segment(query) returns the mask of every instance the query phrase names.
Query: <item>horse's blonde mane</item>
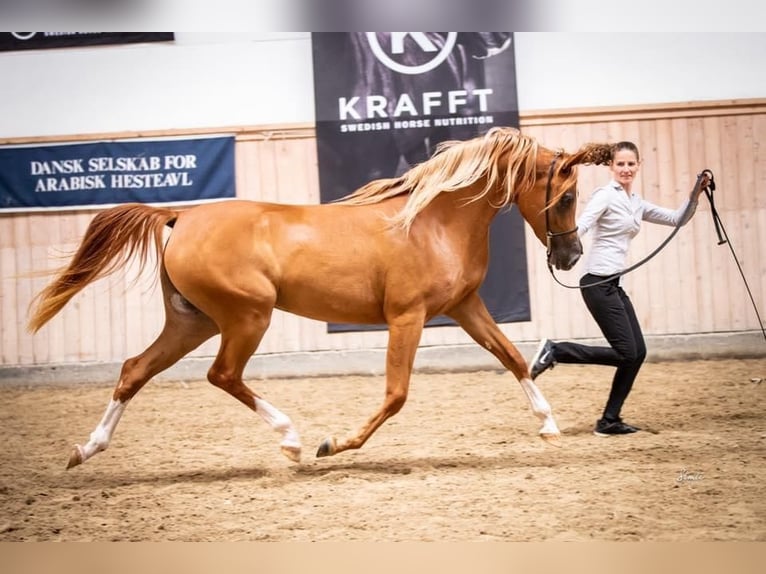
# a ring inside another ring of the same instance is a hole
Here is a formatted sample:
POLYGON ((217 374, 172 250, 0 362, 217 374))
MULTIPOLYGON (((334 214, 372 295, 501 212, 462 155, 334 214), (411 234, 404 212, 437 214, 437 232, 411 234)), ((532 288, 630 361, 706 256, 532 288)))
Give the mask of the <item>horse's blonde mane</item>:
POLYGON ((403 209, 392 217, 392 222, 406 229, 410 228, 415 218, 442 192, 453 192, 473 185, 485 178, 483 189, 470 199, 474 201, 483 198, 499 185, 505 189, 496 207, 509 206, 517 195, 526 191, 534 185, 538 144, 533 138, 523 135, 516 128, 496 127, 489 130, 485 135, 464 141, 450 141, 441 143, 432 157, 424 162, 415 166, 398 178, 381 179, 370 182, 339 202, 350 205, 370 205, 408 192, 409 196, 403 209), (507 168, 503 174, 499 169, 498 164, 502 157, 507 158, 507 168))

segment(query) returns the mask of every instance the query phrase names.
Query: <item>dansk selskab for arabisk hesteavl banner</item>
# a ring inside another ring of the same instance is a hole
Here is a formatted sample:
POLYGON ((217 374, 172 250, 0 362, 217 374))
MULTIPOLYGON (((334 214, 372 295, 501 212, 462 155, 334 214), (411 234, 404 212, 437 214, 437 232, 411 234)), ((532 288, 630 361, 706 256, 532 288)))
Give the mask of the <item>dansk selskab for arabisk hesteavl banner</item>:
POLYGON ((234 156, 234 138, 230 136, 183 139, 112 141, 72 144, 36 146, 0 146, 0 212, 25 211, 40 209, 66 209, 133 202, 178 204, 235 197, 234 156))

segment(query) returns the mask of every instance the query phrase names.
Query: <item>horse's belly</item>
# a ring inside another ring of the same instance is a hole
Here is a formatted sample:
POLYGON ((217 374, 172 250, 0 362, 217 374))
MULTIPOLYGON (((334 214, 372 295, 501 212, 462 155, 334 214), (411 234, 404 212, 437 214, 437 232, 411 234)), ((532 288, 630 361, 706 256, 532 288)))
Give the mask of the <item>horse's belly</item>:
POLYGON ((468 281, 462 276, 454 280, 444 276, 437 281, 426 279, 423 272, 417 279, 409 277, 378 284, 367 275, 361 274, 352 279, 350 275, 325 277, 320 274, 309 281, 280 283, 276 307, 285 311, 317 320, 336 323, 386 324, 386 310, 410 308, 417 305, 428 319, 445 311, 455 302, 461 300, 468 293, 476 289, 480 281, 468 281))
POLYGON ((351 286, 344 289, 339 287, 337 282, 334 288, 328 289, 316 284, 281 285, 276 305, 280 309, 298 315, 321 321, 339 323, 352 323, 371 324, 384 323, 382 304, 370 291, 351 286))

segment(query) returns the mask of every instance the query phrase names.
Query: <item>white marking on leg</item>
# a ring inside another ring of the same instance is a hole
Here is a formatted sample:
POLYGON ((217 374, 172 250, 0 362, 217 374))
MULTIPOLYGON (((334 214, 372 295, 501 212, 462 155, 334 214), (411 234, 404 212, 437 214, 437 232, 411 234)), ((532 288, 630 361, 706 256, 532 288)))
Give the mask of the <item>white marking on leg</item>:
POLYGON ((102 419, 94 431, 90 434, 89 441, 83 446, 78 446, 83 462, 97 453, 106 449, 109 444, 116 427, 126 407, 128 401, 122 402, 112 399, 109 403, 102 419))
POLYGON ((272 429, 281 434, 283 438, 280 446, 300 449, 301 447, 299 436, 288 416, 280 411, 264 399, 256 397, 255 400, 256 412, 270 425, 272 429))
POLYGON ((540 390, 533 382, 530 378, 522 378, 520 383, 529 401, 533 412, 536 417, 543 421, 543 425, 539 432, 542 434, 560 434, 559 430, 553 416, 551 407, 540 390))

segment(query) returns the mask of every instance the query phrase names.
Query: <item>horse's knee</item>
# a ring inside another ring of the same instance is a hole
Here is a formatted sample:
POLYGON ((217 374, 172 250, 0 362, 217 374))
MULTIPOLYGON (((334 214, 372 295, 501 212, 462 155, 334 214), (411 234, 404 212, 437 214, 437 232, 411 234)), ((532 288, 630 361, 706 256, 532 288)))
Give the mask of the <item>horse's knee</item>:
POLYGON ((407 398, 407 394, 403 392, 392 392, 387 395, 386 401, 386 405, 389 416, 394 415, 400 411, 404 405, 407 398))
POLYGON ((213 367, 208 371, 207 376, 208 381, 214 386, 228 392, 237 384, 239 380, 233 373, 213 367))

